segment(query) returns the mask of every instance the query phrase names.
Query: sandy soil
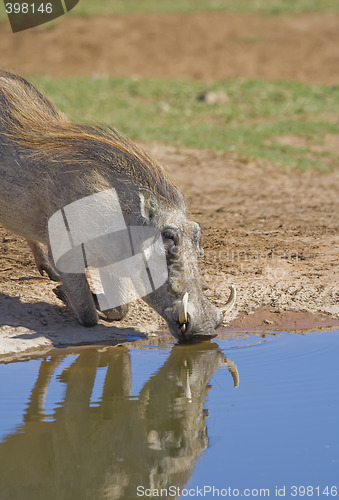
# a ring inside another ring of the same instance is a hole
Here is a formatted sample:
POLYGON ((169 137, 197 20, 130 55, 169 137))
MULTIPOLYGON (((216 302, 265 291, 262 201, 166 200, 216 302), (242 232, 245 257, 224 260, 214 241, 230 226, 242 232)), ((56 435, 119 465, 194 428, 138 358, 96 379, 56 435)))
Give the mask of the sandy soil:
POLYGON ((331 84, 339 84, 339 16, 334 14, 322 15, 318 13, 269 18, 258 15, 211 13, 199 13, 182 15, 138 15, 107 17, 75 18, 64 16, 57 22, 13 35, 7 22, 0 25, 1 65, 23 74, 49 74, 55 76, 105 74, 116 76, 139 75, 145 77, 174 78, 197 78, 209 81, 239 77, 249 78, 260 77, 271 79, 284 79, 331 84))
MULTIPOLYGON (((200 266, 211 288, 207 293, 216 304, 222 307, 227 298, 231 283, 238 289, 238 302, 231 315, 225 319, 223 331, 256 330, 287 330, 339 326, 338 222, 339 204, 338 192, 339 169, 329 173, 292 171, 265 164, 251 162, 233 155, 206 151, 182 150, 159 144, 144 145, 165 167, 185 195, 192 217, 205 227, 203 245, 206 251, 200 266)), ((339 17, 314 15, 267 19, 256 16, 197 15, 180 16, 133 16, 111 19, 93 18, 89 29, 88 20, 66 18, 52 29, 45 30, 37 29, 12 35, 5 24, 1 25, 0 39, 2 47, 1 65, 25 74, 48 73, 53 75, 107 73, 115 75, 138 74, 143 76, 180 77, 194 77, 209 80, 239 76, 246 77, 288 78, 302 81, 335 84, 339 83, 339 17)), ((39 277, 26 243, 0 227, 0 354, 3 360, 32 349, 49 349, 53 346, 92 343, 120 343, 137 339, 142 343, 167 342, 166 326, 158 316, 141 301, 134 305, 127 319, 120 323, 110 324, 102 320, 96 328, 87 329, 80 327, 52 291, 54 284, 39 277)), ((293 137, 281 139, 293 141, 293 137)))

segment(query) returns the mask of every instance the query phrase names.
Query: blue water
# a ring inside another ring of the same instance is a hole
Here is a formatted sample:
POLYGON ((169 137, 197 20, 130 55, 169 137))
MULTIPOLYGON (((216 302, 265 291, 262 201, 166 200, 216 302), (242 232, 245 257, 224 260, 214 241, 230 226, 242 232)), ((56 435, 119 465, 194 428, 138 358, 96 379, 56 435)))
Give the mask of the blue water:
POLYGON ((54 356, 0 366, 0 500, 73 499, 199 498, 244 497, 333 498, 339 488, 339 361, 339 331, 300 334, 244 335, 232 340, 226 336, 214 341, 188 346, 170 344, 161 348, 126 349, 121 347, 101 349, 91 348, 65 355, 61 349, 54 356))
POLYGON ((339 405, 339 364, 338 360, 339 344, 339 332, 310 333, 305 336, 286 333, 278 338, 268 336, 265 343, 240 349, 220 347, 236 363, 240 376, 239 388, 234 390, 226 384, 224 373, 218 371, 211 380, 212 389, 204 405, 211 410, 208 423, 210 446, 198 462, 193 475, 187 486, 212 484, 220 488, 269 488, 272 494, 276 487, 289 486, 286 496, 292 485, 339 486, 339 427, 338 423, 339 405))

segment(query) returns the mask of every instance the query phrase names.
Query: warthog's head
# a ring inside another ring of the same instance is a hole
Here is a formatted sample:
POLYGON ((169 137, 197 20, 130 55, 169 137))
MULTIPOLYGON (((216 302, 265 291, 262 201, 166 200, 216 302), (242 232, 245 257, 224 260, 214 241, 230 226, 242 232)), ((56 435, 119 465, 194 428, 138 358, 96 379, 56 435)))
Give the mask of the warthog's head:
MULTIPOLYGON (((178 339, 183 341, 210 338, 216 335, 215 330, 223 323, 223 312, 209 301, 204 292, 208 287, 201 274, 198 265, 198 259, 203 253, 201 246, 201 229, 198 224, 188 219, 183 201, 175 210, 169 210, 167 205, 160 202, 152 195, 144 192, 141 196, 141 211, 148 224, 154 225, 161 233, 166 255, 168 271, 168 278, 162 286, 143 299, 158 312, 166 321, 172 334, 178 339)), ((233 307, 235 300, 235 291, 232 286, 231 294, 226 305, 227 312, 233 307)))

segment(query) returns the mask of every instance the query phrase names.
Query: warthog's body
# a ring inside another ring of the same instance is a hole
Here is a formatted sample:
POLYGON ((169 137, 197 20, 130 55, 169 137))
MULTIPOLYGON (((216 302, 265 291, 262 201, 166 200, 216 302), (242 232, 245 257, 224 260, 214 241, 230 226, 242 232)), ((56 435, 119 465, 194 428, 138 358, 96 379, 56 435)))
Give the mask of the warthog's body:
MULTIPOLYGON (((17 76, 0 70, 0 223, 12 231, 26 238, 32 249, 40 272, 46 271, 50 278, 63 284, 58 287, 58 294, 69 306, 80 322, 86 326, 95 324, 98 319, 96 304, 84 274, 62 273, 56 269, 51 254, 48 226, 48 221, 53 214, 72 202, 114 187, 118 195, 125 219, 131 226, 152 225, 162 232, 168 263, 168 281, 157 290, 148 295, 145 299, 155 310, 165 318, 173 335, 180 339, 212 334, 222 320, 222 313, 208 301, 203 292, 204 284, 198 269, 197 260, 200 253, 200 230, 198 225, 188 219, 182 195, 159 166, 131 142, 113 130, 108 130, 95 126, 72 124, 32 84, 17 76), (182 298, 188 293, 188 303, 183 314, 182 298)), ((107 312, 108 317, 119 319, 127 312, 125 306, 107 312)))

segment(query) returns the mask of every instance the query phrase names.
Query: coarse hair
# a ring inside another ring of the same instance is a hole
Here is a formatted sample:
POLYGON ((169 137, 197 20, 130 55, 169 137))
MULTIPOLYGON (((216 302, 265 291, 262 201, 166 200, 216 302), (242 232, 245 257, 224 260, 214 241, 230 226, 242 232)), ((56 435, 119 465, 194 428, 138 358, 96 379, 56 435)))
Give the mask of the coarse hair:
POLYGON ((93 170, 100 170, 103 174, 109 170, 115 169, 117 176, 126 180, 147 188, 157 196, 163 198, 167 203, 176 206, 184 206, 182 196, 178 188, 174 185, 160 165, 132 141, 113 128, 94 125, 73 123, 44 95, 32 84, 23 78, 15 74, 0 70, 0 122, 2 126, 2 132, 10 143, 20 148, 22 154, 32 157, 38 162, 47 162, 56 166, 61 163, 92 163, 93 170))

